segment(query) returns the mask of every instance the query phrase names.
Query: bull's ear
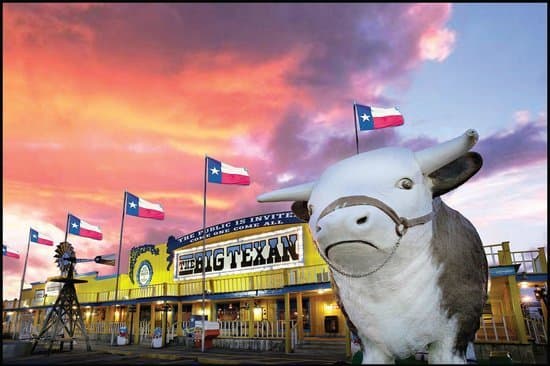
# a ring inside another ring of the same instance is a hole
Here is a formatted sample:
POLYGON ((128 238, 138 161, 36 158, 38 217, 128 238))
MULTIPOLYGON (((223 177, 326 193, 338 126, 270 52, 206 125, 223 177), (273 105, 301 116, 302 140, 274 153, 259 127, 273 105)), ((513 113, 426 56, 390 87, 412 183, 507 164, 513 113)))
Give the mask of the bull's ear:
POLYGON ((433 197, 436 197, 444 194, 456 188, 464 183, 479 171, 483 161, 481 155, 475 152, 469 152, 431 173, 429 176, 433 183, 432 191, 433 197))
POLYGON ((296 216, 302 220, 306 222, 309 222, 310 217, 308 208, 307 206, 308 202, 306 201, 296 201, 292 204, 291 209, 296 216))

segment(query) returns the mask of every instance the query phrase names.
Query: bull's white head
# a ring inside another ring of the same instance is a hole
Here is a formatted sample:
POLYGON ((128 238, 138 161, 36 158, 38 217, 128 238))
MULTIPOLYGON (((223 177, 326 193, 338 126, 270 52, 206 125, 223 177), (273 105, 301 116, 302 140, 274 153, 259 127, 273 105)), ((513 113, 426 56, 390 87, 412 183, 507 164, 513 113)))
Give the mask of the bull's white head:
POLYGON ((308 222, 320 253, 335 270, 354 276, 360 276, 375 270, 390 257, 397 241, 406 234, 408 229, 431 221, 432 199, 461 185, 477 172, 482 164, 481 155, 469 151, 477 141, 478 135, 475 130, 468 130, 462 136, 418 152, 413 152, 404 148, 388 147, 359 154, 343 160, 331 166, 316 181, 266 193, 257 197, 259 202, 293 201, 292 209, 296 215, 308 222))

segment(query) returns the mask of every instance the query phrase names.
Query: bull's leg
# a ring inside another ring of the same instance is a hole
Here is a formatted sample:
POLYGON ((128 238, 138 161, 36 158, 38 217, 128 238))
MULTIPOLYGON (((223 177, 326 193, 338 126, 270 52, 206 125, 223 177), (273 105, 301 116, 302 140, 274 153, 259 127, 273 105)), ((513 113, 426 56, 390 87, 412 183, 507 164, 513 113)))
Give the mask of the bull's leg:
POLYGON ((394 357, 390 356, 389 353, 384 351, 385 350, 374 343, 363 338, 362 341, 364 346, 363 349, 363 357, 362 364, 391 364, 395 363, 394 357))
POLYGON ((430 344, 428 348, 428 364, 466 364, 466 360, 464 355, 460 355, 454 348, 455 341, 454 340, 454 336, 449 336, 441 340, 436 341, 430 344))

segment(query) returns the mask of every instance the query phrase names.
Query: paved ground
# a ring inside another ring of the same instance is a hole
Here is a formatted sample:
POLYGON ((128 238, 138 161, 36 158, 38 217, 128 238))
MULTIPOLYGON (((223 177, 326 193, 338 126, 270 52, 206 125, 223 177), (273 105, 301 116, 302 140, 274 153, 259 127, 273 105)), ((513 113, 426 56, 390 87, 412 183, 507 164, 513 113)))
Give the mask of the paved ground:
MULTIPOLYGON (((98 366, 109 365, 191 365, 195 366, 212 365, 299 365, 307 366, 312 365, 350 366, 351 362, 341 353, 295 353, 287 354, 279 352, 232 351, 213 348, 201 353, 200 349, 190 351, 185 349, 183 345, 172 345, 159 349, 153 349, 145 345, 113 346, 92 343, 92 352, 87 352, 84 342, 75 345, 73 350, 69 352, 67 343, 63 351, 59 352, 59 346, 48 355, 46 348, 38 348, 33 355, 13 357, 7 349, 19 341, 3 340, 3 350, 2 365, 94 365, 98 366)), ((421 361, 409 360, 398 361, 398 364, 418 365, 427 363, 421 361)), ((478 360, 477 365, 488 365, 503 364, 493 360, 478 360)), ((516 361, 512 363, 516 365, 522 364, 516 361)))
POLYGON ((150 364, 169 365, 173 364, 184 365, 334 365, 346 365, 345 359, 341 355, 287 354, 280 352, 268 352, 234 351, 215 349, 205 350, 204 354, 199 350, 188 351, 181 346, 175 345, 160 349, 152 349, 144 345, 115 346, 92 344, 93 352, 87 352, 84 345, 77 344, 71 352, 65 344, 64 351, 52 351, 49 356, 45 350, 39 350, 32 355, 27 356, 11 357, 3 355, 3 365, 90 365, 94 364, 121 365, 146 365, 150 364))

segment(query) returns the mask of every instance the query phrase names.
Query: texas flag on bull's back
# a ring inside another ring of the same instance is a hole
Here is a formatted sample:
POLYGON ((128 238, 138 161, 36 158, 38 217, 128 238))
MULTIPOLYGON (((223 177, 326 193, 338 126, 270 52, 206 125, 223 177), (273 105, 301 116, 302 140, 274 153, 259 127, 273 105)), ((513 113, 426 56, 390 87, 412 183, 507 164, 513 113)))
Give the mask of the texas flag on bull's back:
POLYGON ((68 233, 89 238, 97 240, 102 240, 102 233, 99 227, 90 224, 86 222, 71 214, 69 214, 68 233))
POLYGON ((5 256, 18 259, 20 258, 20 255, 18 251, 7 247, 6 245, 3 245, 3 256, 5 256))
POLYGON ((404 119, 402 114, 395 108, 381 108, 366 106, 358 104, 354 104, 356 116, 356 121, 358 122, 360 131, 377 129, 402 125, 404 124, 404 119))
POLYGON ((162 220, 164 219, 164 211, 161 205, 156 203, 152 203, 141 198, 126 191, 126 213, 129 215, 145 218, 149 218, 153 219, 162 220))
POLYGON ((53 241, 44 237, 44 236, 37 231, 32 228, 30 228, 30 240, 31 242, 50 246, 53 246, 53 241))
POLYGON ((248 172, 246 168, 238 167, 234 167, 230 165, 211 158, 207 156, 207 166, 208 182, 212 183, 225 184, 229 184, 250 185, 250 178, 248 172))

